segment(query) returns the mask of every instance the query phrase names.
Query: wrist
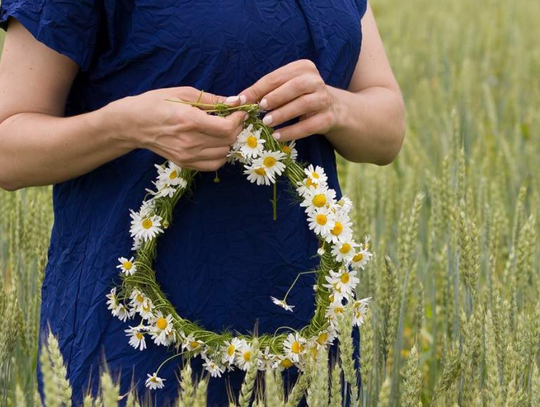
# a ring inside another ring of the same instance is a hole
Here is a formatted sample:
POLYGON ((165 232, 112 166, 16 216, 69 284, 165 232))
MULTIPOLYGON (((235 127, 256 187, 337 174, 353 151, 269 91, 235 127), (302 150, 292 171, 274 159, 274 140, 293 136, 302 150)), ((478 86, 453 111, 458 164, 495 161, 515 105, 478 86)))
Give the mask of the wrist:
POLYGON ((327 85, 331 100, 331 108, 334 120, 332 126, 325 134, 326 136, 331 137, 342 132, 347 128, 350 115, 349 110, 350 103, 349 98, 349 92, 344 90, 327 85))
POLYGON ((111 145, 127 152, 140 147, 139 142, 133 135, 133 132, 128 130, 126 125, 129 121, 124 118, 122 113, 123 111, 121 102, 121 100, 114 101, 103 107, 95 111, 95 116, 94 123, 111 145))

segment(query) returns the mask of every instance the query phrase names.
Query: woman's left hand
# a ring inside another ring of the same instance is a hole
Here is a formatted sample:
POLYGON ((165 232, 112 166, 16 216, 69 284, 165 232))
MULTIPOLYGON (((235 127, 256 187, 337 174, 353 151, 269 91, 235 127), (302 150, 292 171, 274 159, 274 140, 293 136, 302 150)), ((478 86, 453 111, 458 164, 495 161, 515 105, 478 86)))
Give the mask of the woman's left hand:
POLYGON ((262 110, 268 111, 263 119, 264 123, 273 127, 299 116, 299 122, 279 129, 273 132, 274 137, 282 142, 301 138, 314 134, 325 134, 335 126, 336 118, 332 94, 322 78, 316 66, 311 60, 301 59, 290 63, 273 71, 263 77, 250 87, 241 92, 238 98, 232 97, 230 102, 251 103, 259 102, 262 110))

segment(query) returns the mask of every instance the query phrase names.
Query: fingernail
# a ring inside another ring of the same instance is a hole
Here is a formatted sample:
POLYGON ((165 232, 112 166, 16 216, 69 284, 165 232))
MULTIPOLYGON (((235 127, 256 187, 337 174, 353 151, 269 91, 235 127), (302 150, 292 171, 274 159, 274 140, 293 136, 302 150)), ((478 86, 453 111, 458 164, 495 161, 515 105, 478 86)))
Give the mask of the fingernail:
POLYGON ((241 104, 245 104, 247 101, 247 97, 245 95, 241 95, 239 96, 241 104))
POLYGON ((260 103, 260 107, 265 110, 268 109, 268 103, 266 98, 263 98, 260 103))
POLYGON ((269 125, 273 122, 273 118, 272 115, 265 115, 262 121, 263 121, 264 124, 269 125))
POLYGON ((247 112, 244 117, 243 121, 245 121, 249 118, 249 114, 247 112))
POLYGON ((230 103, 235 102, 240 98, 237 96, 230 96, 225 99, 225 102, 230 103))
POLYGON ((278 132, 274 132, 273 134, 272 132, 273 137, 277 140, 279 140, 281 136, 282 135, 278 132))

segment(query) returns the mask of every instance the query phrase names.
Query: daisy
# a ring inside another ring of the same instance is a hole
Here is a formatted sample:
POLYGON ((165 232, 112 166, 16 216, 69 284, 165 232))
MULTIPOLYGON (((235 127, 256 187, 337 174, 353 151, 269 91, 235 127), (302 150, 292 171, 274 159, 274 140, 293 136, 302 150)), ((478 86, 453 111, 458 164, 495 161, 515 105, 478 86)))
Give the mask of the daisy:
POLYGON ((162 218, 157 215, 150 215, 142 216, 138 213, 130 209, 132 221, 131 224, 130 233, 133 238, 140 239, 147 241, 156 237, 159 233, 163 233, 163 229, 160 227, 162 218))
POLYGON ((108 299, 106 303, 108 305, 108 309, 113 311, 117 308, 119 303, 116 294, 116 287, 115 287, 111 289, 110 293, 105 296, 108 298, 108 299))
POLYGON ((314 167, 311 163, 307 168, 303 169, 308 178, 312 180, 312 182, 319 184, 326 184, 327 180, 327 176, 326 175, 323 168, 319 166, 314 167))
POLYGON ((332 255, 336 258, 337 261, 342 262, 346 262, 351 261, 355 254, 355 250, 359 245, 352 240, 353 239, 349 239, 341 242, 337 242, 337 243, 333 245, 332 251, 332 255))
POLYGON ((184 340, 182 344, 182 349, 192 352, 200 352, 203 348, 204 343, 200 340, 195 339, 193 333, 190 333, 184 340))
POLYGON ((142 247, 143 241, 143 240, 139 238, 135 238, 134 237, 133 242, 131 249, 133 251, 137 251, 142 247))
POLYGON ((157 373, 153 373, 153 375, 147 374, 148 377, 145 383, 146 387, 152 390, 156 389, 160 389, 164 387, 164 381, 166 381, 166 379, 161 378, 157 376, 157 373))
POLYGON ((253 132, 253 125, 251 124, 239 134, 237 138, 239 149, 246 158, 250 159, 255 158, 261 154, 264 146, 265 140, 261 138, 261 128, 253 132))
POLYGON ((152 340, 158 345, 163 345, 167 346, 170 342, 170 335, 173 330, 173 318, 171 314, 168 314, 166 318, 162 316, 160 311, 158 315, 153 324, 151 334, 152 340))
POLYGON ((253 165, 247 166, 243 173, 248 175, 247 179, 251 182, 259 185, 270 185, 275 182, 275 178, 273 173, 267 170, 262 166, 253 165))
POLYGON ((144 294, 138 289, 134 288, 131 293, 130 297, 130 301, 129 305, 133 308, 138 312, 140 308, 144 302, 146 298, 144 294))
POLYGON ((226 341, 222 349, 223 354, 222 359, 222 363, 227 363, 231 364, 234 362, 236 351, 244 344, 241 340, 237 338, 234 338, 230 341, 226 341))
POLYGON ((156 186, 157 192, 153 191, 149 189, 146 189, 146 191, 153 195, 157 200, 157 198, 166 197, 172 198, 176 192, 177 189, 173 186, 169 184, 158 182, 157 183, 153 181, 151 182, 156 186))
POLYGON ((364 269, 365 266, 371 258, 373 254, 366 250, 361 250, 357 252, 354 255, 351 260, 352 265, 353 265, 359 268, 364 269))
POLYGON ((115 267, 120 268, 123 273, 127 275, 133 275, 137 270, 136 266, 134 263, 134 257, 132 257, 128 260, 127 258, 121 257, 117 260, 121 263, 115 267))
POLYGON ((318 208, 324 208, 333 203, 336 195, 335 191, 324 186, 320 186, 315 188, 311 188, 308 193, 304 197, 304 201, 299 205, 306 208, 306 212, 309 213, 318 208))
POLYGON ((290 333, 287 337, 283 344, 286 355, 291 361, 295 362, 299 362, 301 355, 305 354, 306 350, 306 339, 301 337, 300 337, 298 333, 290 333))
POLYGON ((348 214, 352 208, 353 205, 351 200, 346 196, 342 196, 342 198, 337 202, 341 207, 341 209, 343 212, 348 214))
POLYGON ((358 326, 359 327, 364 323, 364 319, 367 309, 368 304, 371 299, 371 297, 367 297, 369 298, 363 298, 365 299, 355 301, 352 306, 354 311, 353 318, 353 322, 354 326, 358 326))
MULTIPOLYGON (((330 275, 325 277, 326 281, 328 281, 333 289, 343 297, 347 299, 352 295, 355 290, 359 280, 356 276, 357 272, 356 270, 349 270, 345 267, 343 267, 337 272, 332 271, 334 270, 330 270, 330 275)), ((325 285, 326 288, 329 285, 325 285)))
POLYGON ((253 362, 253 347, 244 340, 243 340, 240 346, 237 350, 236 359, 235 358, 236 363, 241 370, 247 371, 250 367, 253 362))
POLYGON ((154 306, 152 302, 149 298, 144 298, 144 299, 138 310, 139 313, 141 317, 145 320, 149 320, 154 319, 154 315, 153 312, 154 306))
POLYGON ((143 327, 131 327, 130 325, 130 328, 125 330, 126 333, 129 338, 129 344, 136 349, 139 348, 140 351, 146 349, 146 343, 144 334, 140 331, 145 328, 143 327))
POLYGON ((139 210, 139 212, 140 216, 145 217, 151 214, 155 209, 155 201, 154 201, 150 199, 150 200, 143 201, 139 210))
POLYGON ((168 185, 177 186, 181 188, 185 188, 187 186, 187 182, 181 175, 182 168, 170 161, 168 161, 166 167, 162 167, 156 164, 156 166, 158 169, 158 183, 161 185, 168 185))
POLYGON ((321 235, 324 239, 330 232, 334 226, 334 215, 328 210, 324 208, 318 208, 308 215, 309 228, 315 232, 316 234, 321 235))
POLYGON ((227 157, 227 162, 231 163, 235 163, 237 161, 244 164, 249 164, 249 162, 242 152, 240 150, 236 149, 231 149, 233 150, 230 150, 226 157, 227 157))
POLYGON ((293 312, 294 305, 288 305, 284 300, 280 300, 272 296, 270 297, 273 303, 285 309, 285 310, 293 312))
POLYGON ((290 160, 296 160, 298 156, 298 152, 296 148, 296 141, 292 140, 290 143, 281 145, 282 151, 286 154, 292 159, 290 160))
POLYGON ((330 330, 324 330, 320 332, 319 333, 315 339, 315 342, 317 346, 323 346, 329 344, 333 344, 333 342, 336 336, 334 331, 330 330))
POLYGON ((267 173, 275 178, 276 175, 281 175, 285 169, 285 165, 281 162, 286 156, 286 154, 278 151, 264 151, 259 158, 253 161, 253 166, 264 168, 267 173))
POLYGON ((353 233, 352 228, 352 223, 349 217, 346 213, 342 212, 338 212, 335 216, 335 221, 334 226, 331 230, 329 234, 327 235, 325 240, 329 243, 338 243, 339 241, 348 240, 351 238, 353 233))
POLYGON ((326 186, 326 184, 316 182, 312 181, 312 179, 308 177, 301 182, 299 182, 298 181, 296 190, 299 196, 304 197, 311 192, 312 189, 317 188, 318 188, 320 184, 322 186, 326 186))
POLYGON ((338 317, 342 316, 345 310, 345 308, 343 304, 341 299, 336 299, 329 305, 325 313, 325 317, 329 320, 330 324, 334 327, 337 322, 338 317))
POLYGON ((216 363, 205 357, 204 358, 205 362, 202 366, 210 373, 211 377, 221 377, 221 376, 225 369, 221 366, 217 365, 216 363))
POLYGON ((270 354, 270 350, 268 346, 266 346, 265 350, 259 354, 259 357, 257 362, 257 366, 258 370, 264 371, 272 368, 276 357, 277 356, 271 353, 270 354))
POLYGON ((112 315, 116 317, 122 321, 125 322, 131 315, 127 308, 126 308, 124 304, 120 303, 119 303, 116 308, 112 310, 112 315))
POLYGON ((287 357, 283 355, 278 355, 273 365, 273 369, 277 369, 278 371, 282 371, 291 367, 295 365, 294 362, 287 357))

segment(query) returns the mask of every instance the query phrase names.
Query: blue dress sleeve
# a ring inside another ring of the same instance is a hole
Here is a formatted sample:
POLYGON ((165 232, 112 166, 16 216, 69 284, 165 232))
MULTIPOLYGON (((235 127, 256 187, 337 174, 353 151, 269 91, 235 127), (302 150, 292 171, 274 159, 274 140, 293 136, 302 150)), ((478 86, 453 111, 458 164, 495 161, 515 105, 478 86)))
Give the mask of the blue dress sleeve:
POLYGON ((96 2, 100 0, 1 0, 0 7, 0 28, 7 30, 8 17, 12 17, 18 20, 36 39, 57 52, 67 56, 79 65, 82 71, 87 71, 91 64, 98 37, 101 16, 96 2))

